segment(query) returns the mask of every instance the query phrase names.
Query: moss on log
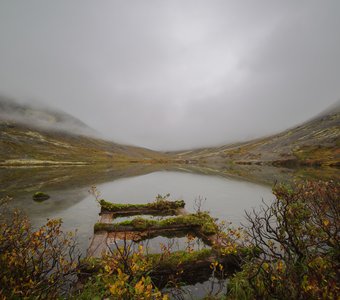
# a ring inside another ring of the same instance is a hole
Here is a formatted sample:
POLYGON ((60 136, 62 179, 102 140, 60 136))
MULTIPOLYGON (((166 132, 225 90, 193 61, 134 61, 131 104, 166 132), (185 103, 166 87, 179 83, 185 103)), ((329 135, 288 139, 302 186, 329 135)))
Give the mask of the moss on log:
POLYGON ((155 202, 143 204, 120 204, 108 202, 103 199, 98 202, 101 206, 101 212, 111 212, 118 213, 122 215, 132 214, 148 214, 153 213, 157 214, 169 212, 176 215, 176 209, 184 208, 185 204, 186 203, 182 200, 171 201, 165 200, 156 200, 155 202))
POLYGON ((176 230, 197 230, 204 235, 212 235, 217 233, 217 226, 214 219, 207 213, 202 213, 183 215, 158 221, 159 220, 151 220, 138 217, 124 222, 110 224, 106 223, 96 223, 94 226, 94 232, 103 231, 113 232, 126 231, 153 231, 176 230))

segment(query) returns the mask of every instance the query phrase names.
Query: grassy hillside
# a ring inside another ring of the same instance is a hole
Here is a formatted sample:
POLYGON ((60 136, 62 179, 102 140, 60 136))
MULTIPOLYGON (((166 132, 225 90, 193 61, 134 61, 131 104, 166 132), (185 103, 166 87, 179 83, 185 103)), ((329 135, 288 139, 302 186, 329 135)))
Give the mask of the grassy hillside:
POLYGON ((86 135, 84 133, 95 133, 93 130, 77 119, 63 112, 54 111, 50 109, 24 105, 0 97, 0 165, 51 165, 55 164, 60 165, 81 165, 94 163, 125 162, 161 160, 166 156, 157 152, 142 148, 130 146, 126 146, 86 135))
POLYGON ((60 131, 48 131, 6 121, 0 122, 0 165, 43 164, 84 164, 104 162, 127 162, 152 160, 154 159, 158 160, 163 158, 163 155, 147 149, 129 146, 120 145, 112 142, 79 135, 74 135, 60 131))
POLYGON ((122 145, 80 133, 84 130, 93 134, 93 130, 77 119, 65 113, 45 108, 35 107, 19 104, 0 97, 0 165, 10 166, 27 165, 84 165, 97 163, 128 162, 168 162, 172 161, 181 163, 214 165, 219 167, 227 164, 250 165, 270 165, 287 167, 294 166, 321 166, 340 167, 340 106, 333 107, 331 112, 325 113, 301 125, 273 136, 242 143, 238 143, 219 147, 207 148, 167 154, 154 151, 143 148, 122 145))
POLYGON ((243 143, 240 143, 213 148, 209 148, 176 153, 176 158, 188 160, 192 162, 209 163, 231 162, 239 164, 262 164, 284 166, 340 166, 340 109, 338 108, 326 114, 318 117, 306 123, 276 135, 243 143))

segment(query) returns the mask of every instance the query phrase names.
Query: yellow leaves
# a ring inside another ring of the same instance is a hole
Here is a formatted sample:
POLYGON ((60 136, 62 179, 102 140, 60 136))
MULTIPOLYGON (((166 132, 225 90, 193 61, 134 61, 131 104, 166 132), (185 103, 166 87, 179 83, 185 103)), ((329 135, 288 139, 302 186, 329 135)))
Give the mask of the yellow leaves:
POLYGON ((330 221, 328 219, 324 219, 322 222, 324 226, 328 227, 330 223, 330 221))
POLYGON ((105 265, 104 269, 107 273, 111 273, 111 267, 107 265, 105 265))
POLYGON ((113 299, 130 299, 149 300, 153 299, 158 300, 168 300, 168 297, 163 295, 152 283, 151 278, 147 274, 150 267, 150 263, 143 254, 144 250, 142 246, 138 246, 137 252, 132 253, 127 257, 121 255, 123 252, 117 252, 112 255, 104 257, 104 271, 101 278, 106 285, 113 299))
MULTIPOLYGON (((134 290, 135 288, 135 294, 141 298, 148 299, 151 297, 152 293, 153 285, 152 287, 151 281, 149 277, 145 278, 144 275, 135 285, 134 290)), ((159 293, 160 292, 156 293, 159 294, 159 293)))
POLYGON ((118 281, 118 280, 113 283, 113 284, 109 286, 110 293, 114 296, 120 296, 124 295, 127 291, 127 288, 125 286, 125 282, 123 281, 118 281))
POLYGON ((118 273, 118 280, 125 281, 127 281, 129 279, 129 275, 126 274, 122 272, 122 271, 119 267, 117 271, 118 273))
POLYGON ((278 276, 279 278, 285 269, 285 265, 283 261, 281 260, 279 260, 275 262, 265 262, 262 264, 262 268, 265 272, 269 273, 273 273, 274 272, 276 274, 273 278, 272 280, 276 280, 278 276))
POLYGON ((40 230, 36 232, 35 231, 34 236, 39 237, 42 235, 42 231, 40 230))
POLYGON ((146 288, 146 296, 150 297, 152 293, 152 284, 151 283, 147 285, 146 288))
POLYGON ((149 264, 145 257, 144 257, 142 253, 144 248, 140 247, 139 250, 139 252, 133 254, 130 264, 130 268, 134 275, 135 274, 138 272, 142 272, 146 271, 149 267, 149 264))
POLYGON ((269 269, 269 264, 266 262, 265 261, 262 265, 262 268, 266 271, 270 270, 269 269))
POLYGON ((115 296, 121 297, 122 296, 128 292, 128 283, 129 275, 126 274, 122 272, 123 271, 119 268, 118 267, 117 272, 118 273, 115 279, 114 283, 109 285, 109 290, 112 295, 115 296))
POLYGON ((109 290, 112 295, 115 295, 116 293, 116 288, 117 290, 116 285, 116 281, 115 283, 109 286, 109 290))
POLYGON ((276 268, 278 272, 282 272, 284 269, 284 264, 282 260, 279 260, 277 263, 277 264, 276 268))
POLYGON ((218 264, 218 263, 216 260, 214 263, 213 261, 210 265, 210 267, 212 270, 216 270, 216 268, 218 264))
POLYGON ((135 286, 135 291, 137 295, 141 295, 144 291, 145 286, 144 285, 144 278, 143 276, 142 280, 138 281, 135 286))
POLYGON ((229 241, 228 242, 227 241, 221 250, 222 254, 225 255, 233 254, 237 254, 237 247, 238 247, 236 243, 229 241))
POLYGON ((150 277, 146 277, 142 276, 136 283, 136 278, 132 278, 132 282, 128 281, 129 276, 125 274, 119 269, 116 277, 115 278, 113 283, 109 285, 109 290, 114 299, 118 298, 119 299, 136 299, 145 300, 149 299, 164 300, 168 300, 167 295, 163 295, 158 289, 154 287, 151 281, 150 277))

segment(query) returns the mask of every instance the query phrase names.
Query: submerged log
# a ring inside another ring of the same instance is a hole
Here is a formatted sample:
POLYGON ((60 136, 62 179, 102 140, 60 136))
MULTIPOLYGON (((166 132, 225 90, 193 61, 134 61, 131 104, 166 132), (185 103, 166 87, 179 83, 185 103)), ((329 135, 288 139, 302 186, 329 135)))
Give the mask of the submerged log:
POLYGON ((219 256, 213 253, 208 256, 203 258, 199 258, 195 260, 184 261, 183 263, 176 264, 162 263, 162 262, 149 274, 158 288, 164 288, 172 278, 175 278, 178 283, 192 284, 201 283, 208 280, 212 276, 214 263, 218 266, 215 268, 219 271, 213 273, 215 277, 223 278, 241 269, 240 268, 241 261, 240 257, 232 254, 224 256, 219 256))
POLYGON ((138 231, 136 232, 155 233, 160 233, 170 231, 193 231, 199 228, 200 226, 196 224, 189 225, 185 224, 172 224, 159 226, 157 225, 152 226, 148 226, 144 228, 140 227, 136 227, 132 225, 126 225, 106 223, 96 223, 94 227, 94 231, 97 232, 131 232, 138 231))
MULTIPOLYGON (((161 254, 151 254, 146 256, 147 260, 151 261, 149 274, 153 281, 158 288, 163 288, 171 281, 175 278, 177 283, 193 284, 206 281, 211 277, 214 269, 213 265, 215 265, 214 277, 223 278, 228 276, 236 271, 240 270, 241 259, 241 255, 227 254, 229 255, 221 255, 213 249, 204 249, 206 250, 195 251, 190 253, 183 251, 174 252, 165 257, 161 254)), ((92 260, 84 261, 81 266, 81 276, 83 280, 95 273, 99 272, 104 267, 101 259, 92 260)))

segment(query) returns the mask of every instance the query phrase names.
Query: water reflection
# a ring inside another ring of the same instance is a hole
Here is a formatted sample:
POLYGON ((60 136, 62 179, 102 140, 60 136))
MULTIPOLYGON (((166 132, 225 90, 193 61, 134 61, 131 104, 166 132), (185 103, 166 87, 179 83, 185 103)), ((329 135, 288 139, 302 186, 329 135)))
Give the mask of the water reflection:
POLYGON ((113 241, 111 241, 109 246, 111 251, 116 251, 117 247, 123 247, 125 243, 128 243, 130 248, 132 252, 138 252, 139 246, 142 246, 145 254, 157 254, 164 253, 164 251, 168 251, 172 253, 178 251, 184 251, 188 252, 197 251, 210 248, 211 247, 207 245, 199 238, 191 236, 179 237, 167 238, 160 235, 156 237, 138 242, 135 242, 116 239, 113 241))
MULTIPOLYGON (((22 209, 28 214, 35 227, 45 222, 47 218, 62 218, 64 223, 64 229, 69 230, 77 229, 80 245, 85 252, 93 232, 93 225, 98 219, 99 206, 87 192, 91 185, 95 184, 101 192, 103 198, 109 201, 120 203, 144 203, 153 201, 157 194, 163 195, 170 193, 172 199, 183 199, 186 203, 186 209, 191 212, 195 212, 195 200, 199 198, 204 199, 202 209, 210 211, 212 216, 238 224, 243 221, 244 211, 259 206, 262 200, 272 201, 271 184, 276 181, 288 181, 294 178, 294 174, 314 174, 302 169, 296 170, 256 166, 219 166, 219 168, 193 166, 189 165, 152 165, 130 164, 130 165, 67 167, 6 168, 0 168, 0 196, 9 195, 14 197, 13 205, 22 209), (37 191, 47 192, 51 197, 47 201, 40 203, 32 201, 32 194, 37 191)), ((329 171, 325 172, 317 171, 330 177, 335 175, 329 171)))
POLYGON ((270 187, 249 182, 215 176, 190 173, 167 171, 162 171, 131 178, 121 179, 99 185, 98 188, 101 192, 102 197, 108 201, 119 203, 137 203, 141 204, 153 201, 158 193, 162 195, 170 193, 172 199, 184 199, 186 203, 185 209, 192 213, 195 213, 195 200, 200 198, 204 199, 202 209, 210 212, 212 216, 221 219, 226 219, 238 224, 243 220, 244 210, 256 207, 261 203, 262 199, 266 201, 271 201, 273 197, 270 187))
MULTIPOLYGON (((294 178, 322 178, 338 180, 339 173, 331 169, 324 170, 318 169, 280 169, 272 167, 248 166, 221 166, 217 168, 207 167, 189 166, 133 165, 77 167, 0 168, 0 196, 9 195, 14 197, 12 204, 22 209, 30 218, 34 226, 38 226, 46 222, 46 218, 62 218, 64 230, 77 230, 77 235, 81 251, 85 255, 93 234, 93 226, 98 221, 100 208, 94 199, 88 192, 91 185, 96 185, 101 194, 101 198, 118 203, 145 203, 153 201, 158 194, 164 195, 170 192, 172 200, 183 199, 186 203, 186 210, 193 213, 197 208, 197 199, 201 199, 201 210, 208 210, 213 217, 233 222, 236 226, 244 221, 244 211, 259 207, 262 201, 269 202, 273 200, 271 186, 275 181, 284 182, 290 181, 294 178), (37 191, 42 191, 50 194, 50 199, 40 203, 33 201, 32 196, 37 191)), ((199 274, 195 274, 195 282, 180 290, 173 288, 168 290, 171 294, 173 299, 198 299, 208 294, 215 295, 225 292, 227 281, 205 273, 199 278, 199 274), (197 283, 198 277, 201 283, 197 283)), ((165 246, 172 252, 180 250, 188 251, 189 246, 193 251, 203 249, 207 247, 199 238, 193 238, 189 243, 187 237, 178 237, 170 239, 159 236, 142 242, 143 247, 150 253, 160 253, 165 246)), ((128 218, 117 218, 116 223, 128 218)), ((158 219, 163 217, 149 217, 158 219)))

